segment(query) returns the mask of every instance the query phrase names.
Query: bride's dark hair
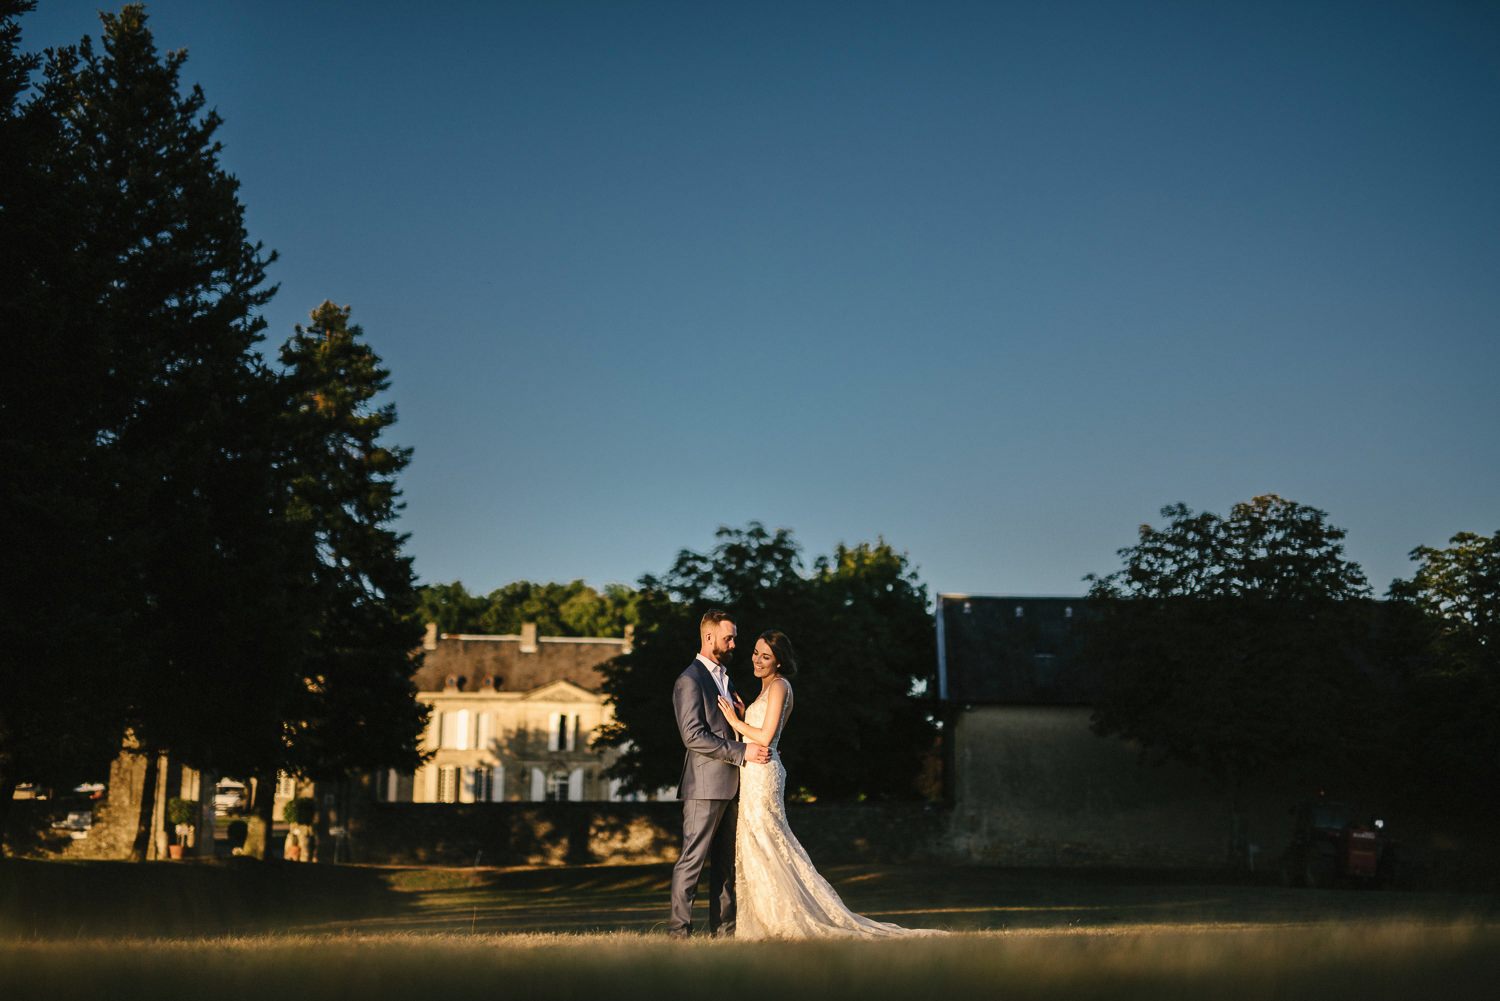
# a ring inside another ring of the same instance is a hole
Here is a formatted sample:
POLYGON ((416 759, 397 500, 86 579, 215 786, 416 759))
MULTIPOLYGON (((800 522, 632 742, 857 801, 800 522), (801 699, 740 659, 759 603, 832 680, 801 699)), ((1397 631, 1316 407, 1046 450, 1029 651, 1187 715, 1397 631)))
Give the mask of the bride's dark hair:
POLYGON ((758 639, 766 642, 775 657, 779 673, 784 677, 790 678, 797 674, 797 666, 790 639, 783 632, 776 630, 768 630, 759 635, 758 639))

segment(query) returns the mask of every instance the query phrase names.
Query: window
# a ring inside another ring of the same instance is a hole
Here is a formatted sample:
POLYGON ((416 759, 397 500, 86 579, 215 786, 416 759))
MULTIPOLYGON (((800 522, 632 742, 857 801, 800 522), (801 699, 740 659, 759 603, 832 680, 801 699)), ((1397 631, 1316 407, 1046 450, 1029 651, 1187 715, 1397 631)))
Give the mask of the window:
POLYGON ((548 801, 568 801, 572 799, 572 785, 569 773, 561 771, 556 771, 549 776, 546 797, 548 801))
POLYGON ((575 749, 579 718, 576 714, 554 713, 549 716, 548 739, 548 751, 571 751, 575 749))
POLYGON ((438 771, 438 780, 437 801, 441 803, 454 803, 458 801, 459 768, 455 766, 441 766, 438 771))
POLYGON ((1024 614, 1024 610, 1023 606, 1017 605, 1014 609, 1014 614, 1016 618, 1022 618, 1024 614))
POLYGON ((494 741, 494 714, 486 712, 478 715, 477 724, 477 737, 475 745, 480 750, 488 749, 494 741))
POLYGON ((1070 606, 1066 606, 1064 610, 1065 618, 1071 619, 1073 616, 1073 608, 1070 606))
POLYGON ((460 749, 469 749, 473 723, 472 715, 468 709, 444 714, 442 720, 442 731, 441 748, 460 749))
POLYGON ((465 770, 469 786, 469 801, 478 802, 488 802, 493 800, 493 773, 487 766, 465 770))

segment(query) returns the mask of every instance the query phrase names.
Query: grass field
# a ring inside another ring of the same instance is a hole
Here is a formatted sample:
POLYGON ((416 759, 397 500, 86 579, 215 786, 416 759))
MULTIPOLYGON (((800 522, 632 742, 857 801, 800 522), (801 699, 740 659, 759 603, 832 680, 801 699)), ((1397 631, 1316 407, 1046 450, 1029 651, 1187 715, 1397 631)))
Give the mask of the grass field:
POLYGON ((895 998, 926 997, 1065 998, 1489 998, 1500 981, 1500 902, 1492 895, 1289 890, 1156 874, 860 866, 830 867, 829 874, 851 906, 884 920, 956 931, 951 937, 885 943, 670 941, 660 934, 669 870, 663 866, 488 870, 24 863, 0 862, 0 999, 169 998, 198 993, 214 998, 417 998, 457 992, 516 998, 895 998))

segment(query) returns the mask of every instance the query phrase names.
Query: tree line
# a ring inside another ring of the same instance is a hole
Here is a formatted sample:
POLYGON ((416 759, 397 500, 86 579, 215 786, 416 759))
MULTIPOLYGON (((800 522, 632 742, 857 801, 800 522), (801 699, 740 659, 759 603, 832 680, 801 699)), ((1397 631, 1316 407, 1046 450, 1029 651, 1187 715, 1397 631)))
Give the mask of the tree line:
POLYGON ((517 632, 522 621, 536 621, 542 634, 619 636, 626 624, 636 626, 633 650, 603 665, 603 687, 615 717, 595 738, 593 747, 618 752, 609 773, 628 791, 652 792, 678 783, 683 751, 668 702, 672 683, 697 652, 699 618, 710 606, 730 612, 739 628, 740 642, 732 672, 747 702, 758 692, 748 664, 756 635, 774 627, 790 635, 798 656, 796 722, 780 746, 798 796, 805 799, 905 798, 932 794, 939 728, 928 693, 934 669, 934 625, 925 588, 906 556, 882 540, 839 546, 807 564, 792 532, 751 522, 743 528, 721 527, 708 551, 681 550, 666 574, 642 576, 635 587, 614 584, 599 592, 578 581, 567 584, 516 582, 479 599, 456 583, 421 588, 423 615, 444 631, 517 632))
POLYGON ((1098 734, 1129 739, 1151 760, 1176 760, 1202 769, 1223 786, 1234 804, 1247 785, 1268 773, 1292 770, 1347 793, 1381 801, 1370 806, 1441 817, 1494 817, 1500 776, 1500 590, 1500 534, 1456 533, 1446 547, 1416 547, 1412 577, 1393 581, 1379 602, 1359 566, 1343 553, 1344 530, 1332 524, 1324 511, 1270 494, 1234 506, 1227 515, 1193 511, 1180 504, 1162 509, 1162 526, 1142 525, 1136 543, 1119 551, 1122 567, 1092 580, 1085 652, 1098 683, 1093 723, 1098 734))
MULTIPOLYGON (((0 376, 0 515, 7 572, 0 616, 0 823, 19 782, 66 786, 101 774, 125 741, 148 762, 143 810, 150 810, 159 751, 204 771, 270 780, 278 771, 335 779, 360 768, 416 766, 425 713, 413 698, 411 649, 421 641, 411 561, 392 525, 400 504, 396 481, 411 453, 382 441, 397 414, 378 401, 390 378, 346 308, 323 302, 269 360, 261 310, 276 292, 266 273, 276 256, 247 235, 238 182, 222 167, 218 114, 181 79, 186 53, 159 53, 140 5, 101 15, 102 36, 34 55, 20 49, 21 16, 35 7, 30 0, 0 0, 0 261, 0 321, 7 357, 0 376)), ((135 853, 144 854, 149 814, 142 812, 135 853)), ((261 814, 269 820, 272 781, 262 781, 261 814)))

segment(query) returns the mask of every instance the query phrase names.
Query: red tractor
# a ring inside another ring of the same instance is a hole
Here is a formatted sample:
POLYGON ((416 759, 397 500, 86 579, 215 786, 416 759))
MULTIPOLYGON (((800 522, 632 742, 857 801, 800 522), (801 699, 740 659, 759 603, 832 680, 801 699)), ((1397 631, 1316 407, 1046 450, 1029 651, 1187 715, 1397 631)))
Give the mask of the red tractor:
POLYGON ((1380 818, 1367 823, 1357 819, 1353 810, 1344 804, 1319 798, 1299 805, 1293 809, 1296 819, 1291 843, 1283 853, 1281 863, 1282 881, 1289 886, 1328 887, 1340 881, 1373 884, 1388 882, 1393 869, 1395 853, 1380 818))

